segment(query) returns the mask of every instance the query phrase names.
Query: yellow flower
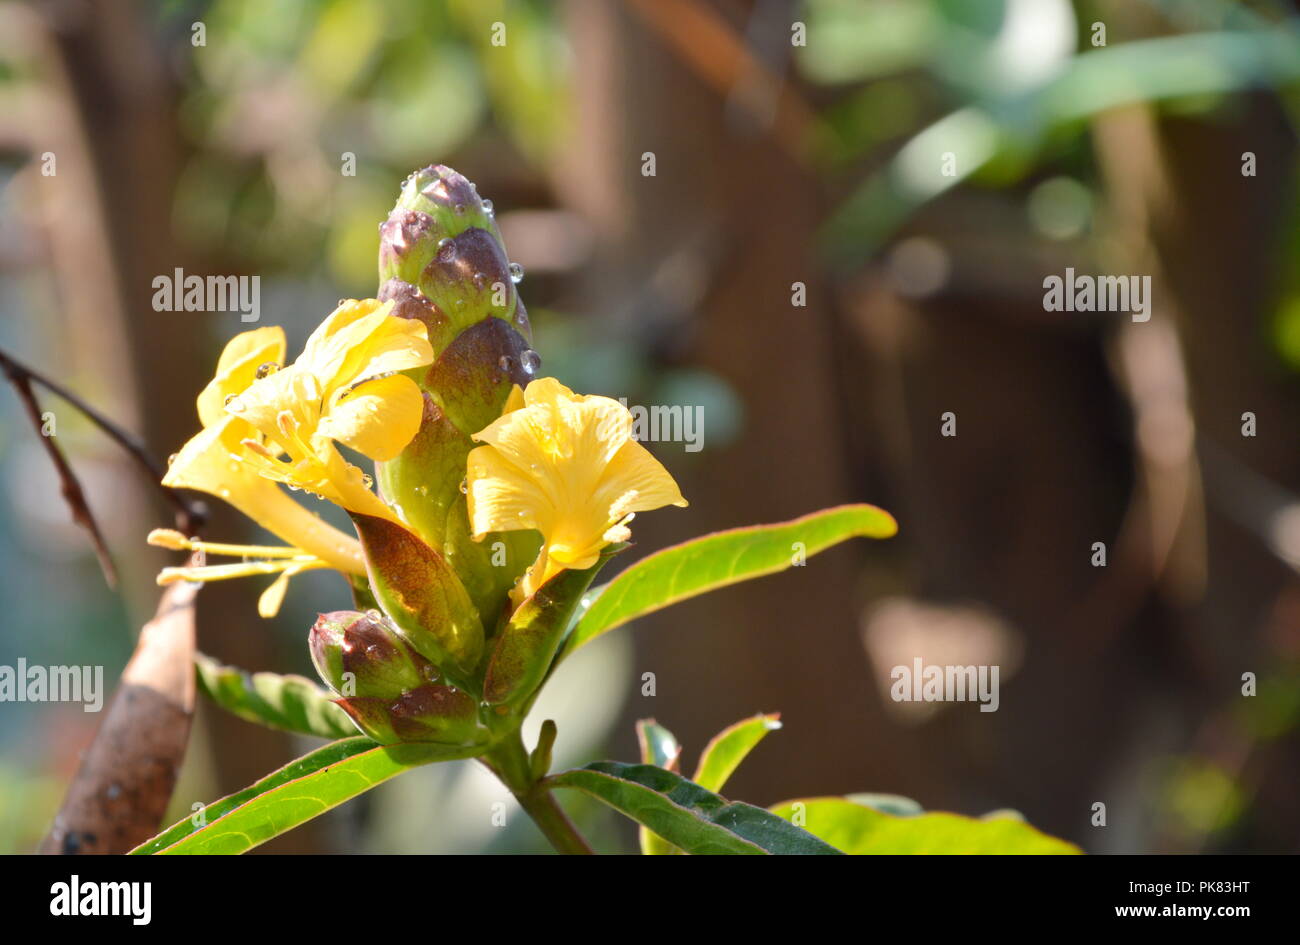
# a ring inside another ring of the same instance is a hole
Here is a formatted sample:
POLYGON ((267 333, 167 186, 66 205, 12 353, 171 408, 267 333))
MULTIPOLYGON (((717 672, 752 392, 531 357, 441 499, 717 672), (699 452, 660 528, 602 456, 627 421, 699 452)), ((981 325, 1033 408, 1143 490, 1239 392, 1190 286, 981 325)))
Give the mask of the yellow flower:
POLYGON ((263 476, 332 501, 349 510, 401 523, 398 517, 371 489, 370 477, 344 459, 335 446, 337 441, 378 462, 396 457, 418 431, 424 406, 418 384, 399 372, 429 364, 434 358, 422 322, 390 316, 392 304, 370 300, 345 302, 311 335, 301 356, 291 365, 257 381, 240 395, 226 400, 224 410, 248 422, 256 434, 243 440, 242 458, 263 476))
POLYGON ((632 415, 621 403, 605 397, 576 395, 553 378, 538 378, 521 393, 515 388, 505 414, 473 437, 486 445, 472 449, 467 462, 467 491, 469 518, 476 541, 490 532, 535 528, 544 538, 542 551, 512 596, 517 605, 562 569, 584 569, 595 564, 604 546, 629 539, 633 514, 670 505, 687 505, 670 473, 642 446, 632 439, 632 415))
POLYGON ((389 316, 390 307, 370 300, 342 304, 312 335, 299 361, 281 370, 287 345, 280 327, 261 328, 238 335, 224 348, 214 378, 197 399, 202 429, 171 461, 164 485, 202 491, 221 498, 288 543, 284 546, 249 546, 193 541, 171 530, 154 530, 149 543, 171 548, 245 558, 237 564, 167 568, 158 577, 159 582, 214 580, 260 574, 280 575, 259 600, 259 612, 269 617, 279 610, 290 577, 309 569, 334 568, 346 574, 365 575, 365 564, 359 541, 330 526, 286 494, 276 482, 332 500, 349 509, 396 520, 390 509, 368 488, 368 476, 344 460, 332 443, 337 440, 376 460, 394 457, 416 433, 423 404, 417 384, 395 372, 429 363, 433 359, 423 324, 389 316))

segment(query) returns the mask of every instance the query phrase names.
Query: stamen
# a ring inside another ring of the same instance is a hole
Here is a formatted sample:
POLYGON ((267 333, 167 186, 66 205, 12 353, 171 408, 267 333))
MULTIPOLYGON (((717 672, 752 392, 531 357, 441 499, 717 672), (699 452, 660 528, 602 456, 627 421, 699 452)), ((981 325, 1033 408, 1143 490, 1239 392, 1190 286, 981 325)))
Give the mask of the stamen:
POLYGON ((147 538, 149 544, 174 550, 200 551, 209 554, 229 556, 267 558, 300 558, 304 556, 303 550, 290 546, 269 546, 230 544, 188 539, 177 531, 164 529, 154 529, 147 538))
POLYGON ((277 457, 260 441, 252 439, 242 439, 241 444, 253 452, 269 460, 276 461, 277 457))
POLYGON ((202 582, 222 580, 265 574, 277 574, 288 569, 306 569, 310 567, 327 567, 327 563, 309 556, 299 558, 245 562, 234 564, 191 567, 170 567, 162 570, 157 577, 157 584, 165 585, 182 581, 202 582))
POLYGON ((151 545, 177 551, 184 550, 190 550, 190 540, 181 533, 170 529, 154 529, 147 535, 147 543, 151 545))

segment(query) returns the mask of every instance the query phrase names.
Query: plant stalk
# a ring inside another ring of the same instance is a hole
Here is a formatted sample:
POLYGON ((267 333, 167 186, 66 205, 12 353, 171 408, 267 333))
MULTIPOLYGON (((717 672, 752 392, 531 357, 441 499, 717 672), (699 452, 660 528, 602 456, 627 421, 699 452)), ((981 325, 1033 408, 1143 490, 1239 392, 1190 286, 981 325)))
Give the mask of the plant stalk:
POLYGON ((592 855, 594 851, 574 826, 553 795, 540 780, 534 778, 530 769, 529 758, 519 732, 514 731, 482 758, 487 765, 510 790, 541 831, 551 845, 561 854, 592 855))

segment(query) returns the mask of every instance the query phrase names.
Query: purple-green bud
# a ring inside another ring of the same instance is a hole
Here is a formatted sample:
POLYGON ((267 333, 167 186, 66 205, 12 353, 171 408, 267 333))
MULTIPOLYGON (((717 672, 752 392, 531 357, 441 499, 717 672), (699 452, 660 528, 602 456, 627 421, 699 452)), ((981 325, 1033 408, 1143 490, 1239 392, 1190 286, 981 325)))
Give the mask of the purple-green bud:
POLYGON ((474 185, 453 169, 434 164, 409 175, 389 219, 380 226, 379 273, 379 300, 396 302, 395 314, 424 321, 435 354, 439 354, 461 330, 491 315, 507 321, 526 338, 530 335, 529 323, 515 287, 518 270, 510 265, 491 207, 480 199, 474 185))
POLYGON ((309 633, 309 648, 319 675, 341 698, 335 700, 363 732, 382 743, 421 742, 467 745, 482 741, 486 730, 480 723, 477 703, 471 694, 442 681, 435 665, 415 651, 380 613, 341 611, 320 615, 309 633))
POLYGON ((468 745, 483 741, 487 730, 480 724, 476 700, 462 689, 434 683, 427 683, 405 692, 395 699, 364 697, 345 698, 336 700, 360 728, 377 741, 386 744, 398 742, 434 742, 446 744, 468 745))
POLYGON ((314 664, 323 681, 336 693, 347 698, 370 697, 391 701, 407 691, 439 679, 438 669, 412 648, 382 614, 339 611, 320 615, 309 633, 309 647, 314 664))

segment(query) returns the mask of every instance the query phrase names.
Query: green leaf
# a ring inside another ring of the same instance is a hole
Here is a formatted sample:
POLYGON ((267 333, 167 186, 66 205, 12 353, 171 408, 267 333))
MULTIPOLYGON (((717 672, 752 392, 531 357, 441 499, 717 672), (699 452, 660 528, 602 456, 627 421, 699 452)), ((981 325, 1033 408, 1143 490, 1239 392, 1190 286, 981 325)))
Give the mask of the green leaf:
POLYGON ((643 719, 636 722, 636 729, 642 762, 660 767, 678 773, 681 747, 674 735, 667 729, 652 719, 643 719))
POLYGON ((702 754, 693 779, 699 785, 709 791, 719 792, 731 775, 752 749, 770 732, 780 728, 779 713, 769 714, 760 714, 729 726, 713 738, 706 746, 702 754))
POLYGON ((884 793, 854 793, 845 798, 859 804, 872 808, 880 812, 896 816, 910 816, 924 813, 924 809, 920 803, 904 796, 884 793))
MULTIPOLYGON (((678 773, 682 749, 675 736, 667 729, 652 719, 642 719, 635 724, 642 762, 678 773)), ((643 855, 668 855, 680 853, 680 849, 667 842, 645 826, 641 826, 638 831, 639 843, 643 855)))
POLYGON ((371 588, 384 611, 416 650, 456 682, 461 683, 471 679, 483 650, 484 634, 480 617, 465 588, 444 557, 405 528, 381 518, 357 513, 351 513, 365 553, 371 588))
POLYGON ((357 735, 357 729, 342 709, 333 703, 328 693, 304 677, 261 672, 250 674, 237 668, 225 665, 201 653, 195 655, 196 676, 201 691, 221 707, 239 717, 276 729, 333 739, 357 735))
POLYGON ((476 750, 424 744, 381 746, 363 735, 330 743, 294 761, 246 789, 214 803, 174 825, 130 852, 136 854, 240 854, 313 818, 412 767, 433 762, 465 757, 476 750))
POLYGON ((720 587, 785 570, 798 561, 854 536, 888 538, 897 533, 897 524, 887 512, 868 504, 834 507, 783 523, 717 532, 662 550, 636 563, 591 596, 594 600, 579 620, 563 652, 564 657, 604 633, 635 618, 720 587))
POLYGON ((653 831, 668 842, 691 854, 835 854, 839 851, 779 817, 752 805, 729 801, 672 772, 648 764, 632 765, 613 762, 598 762, 553 776, 543 783, 550 787, 577 788, 600 800, 653 831))
MULTIPOLYGON (((975 819, 949 813, 926 813, 907 816, 896 816, 848 798, 822 797, 785 802, 772 808, 773 813, 797 823, 836 848, 850 854, 1075 854, 1082 852, 1076 846, 1041 832, 1015 818, 975 819)), ((903 799, 875 795, 875 799, 895 803, 903 799)))

